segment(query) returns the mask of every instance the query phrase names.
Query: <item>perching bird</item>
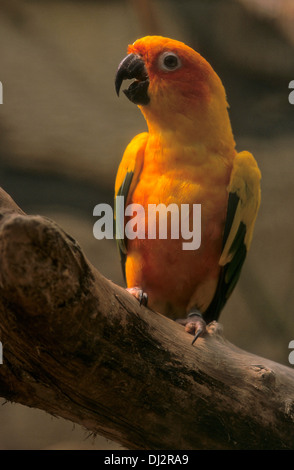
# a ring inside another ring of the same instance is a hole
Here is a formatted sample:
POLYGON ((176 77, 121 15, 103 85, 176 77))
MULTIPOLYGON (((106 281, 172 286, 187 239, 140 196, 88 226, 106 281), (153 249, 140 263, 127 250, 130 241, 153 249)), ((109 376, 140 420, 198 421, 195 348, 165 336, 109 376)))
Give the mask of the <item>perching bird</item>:
POLYGON ((236 285, 247 253, 251 243, 254 226, 260 202, 260 172, 253 156, 247 151, 237 152, 229 118, 225 91, 220 79, 208 62, 198 53, 181 42, 159 36, 149 36, 139 39, 128 47, 128 54, 120 63, 117 71, 115 84, 118 95, 124 79, 134 79, 124 92, 130 101, 138 105, 147 123, 148 131, 137 135, 127 146, 118 170, 115 186, 115 197, 124 196, 124 208, 130 204, 140 204, 148 214, 148 204, 178 204, 189 204, 191 216, 193 204, 201 204, 201 243, 199 249, 183 250, 183 238, 173 239, 148 238, 148 218, 144 218, 146 237, 118 240, 124 274, 129 291, 140 300, 148 298, 148 305, 153 309, 173 319, 188 315, 182 323, 186 325, 186 330, 195 335, 194 340, 204 334, 207 323, 216 320, 236 285))

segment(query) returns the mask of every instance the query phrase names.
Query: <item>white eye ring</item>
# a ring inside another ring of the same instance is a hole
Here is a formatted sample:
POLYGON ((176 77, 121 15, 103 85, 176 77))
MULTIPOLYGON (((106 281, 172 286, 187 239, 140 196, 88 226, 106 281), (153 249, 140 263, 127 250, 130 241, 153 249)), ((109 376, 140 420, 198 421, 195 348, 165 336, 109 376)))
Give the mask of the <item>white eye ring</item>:
POLYGON ((162 70, 167 71, 173 71, 181 67, 181 62, 178 56, 178 55, 173 52, 169 51, 167 51, 160 55, 159 60, 159 66, 162 70))

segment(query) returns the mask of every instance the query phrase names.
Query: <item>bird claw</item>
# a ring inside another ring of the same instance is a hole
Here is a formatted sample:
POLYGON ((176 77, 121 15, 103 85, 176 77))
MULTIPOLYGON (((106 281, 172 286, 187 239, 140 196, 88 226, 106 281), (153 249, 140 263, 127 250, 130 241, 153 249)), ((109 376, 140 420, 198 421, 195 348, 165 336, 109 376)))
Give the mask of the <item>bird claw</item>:
POLYGON ((147 306, 148 300, 148 296, 141 288, 137 287, 132 287, 130 288, 126 288, 127 291, 132 295, 139 301, 140 305, 147 306))
POLYGON ((194 337, 192 342, 192 346, 194 344, 198 337, 204 336, 204 335, 207 331, 206 327, 206 323, 201 313, 197 311, 193 311, 188 314, 187 318, 177 320, 177 322, 184 326, 185 326, 185 331, 195 336, 194 337))

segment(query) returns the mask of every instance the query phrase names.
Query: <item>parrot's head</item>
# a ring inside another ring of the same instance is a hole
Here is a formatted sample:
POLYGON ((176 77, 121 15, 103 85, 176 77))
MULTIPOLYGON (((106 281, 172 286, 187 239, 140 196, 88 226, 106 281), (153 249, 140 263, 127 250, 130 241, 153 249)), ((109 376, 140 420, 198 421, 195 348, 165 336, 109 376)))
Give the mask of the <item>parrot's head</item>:
POLYGON ((128 54, 120 63, 117 71, 115 84, 118 95, 123 81, 128 79, 133 81, 124 92, 131 101, 139 106, 147 120, 160 122, 161 127, 167 125, 178 124, 176 116, 181 116, 193 121, 203 121, 206 117, 213 125, 218 120, 223 120, 227 112, 227 102, 224 88, 220 79, 208 62, 196 51, 179 41, 159 36, 146 36, 136 41, 128 47, 128 54))

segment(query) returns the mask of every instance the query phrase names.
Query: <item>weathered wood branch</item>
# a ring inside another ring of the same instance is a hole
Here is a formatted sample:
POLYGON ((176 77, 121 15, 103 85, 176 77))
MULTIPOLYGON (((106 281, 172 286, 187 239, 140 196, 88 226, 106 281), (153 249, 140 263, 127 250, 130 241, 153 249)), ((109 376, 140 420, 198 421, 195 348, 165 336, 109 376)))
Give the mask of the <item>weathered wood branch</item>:
POLYGON ((0 338, 3 348, 3 363, 0 367, 0 395, 8 400, 41 409, 80 424, 89 430, 112 439, 131 449, 294 449, 294 370, 238 349, 224 338, 217 323, 211 325, 209 334, 191 346, 191 338, 180 325, 138 304, 126 291, 103 277, 86 259, 77 243, 52 221, 44 217, 25 215, 2 189, 0 195, 0 291, 0 338))

